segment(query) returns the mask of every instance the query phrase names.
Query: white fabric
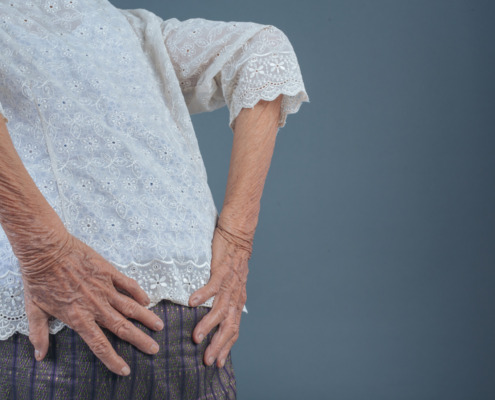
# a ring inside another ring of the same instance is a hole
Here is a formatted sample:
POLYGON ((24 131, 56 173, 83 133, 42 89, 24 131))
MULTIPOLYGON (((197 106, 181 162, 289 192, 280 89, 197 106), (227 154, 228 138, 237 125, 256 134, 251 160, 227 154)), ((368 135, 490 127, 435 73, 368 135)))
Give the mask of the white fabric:
MULTIPOLYGON (((189 296, 208 281, 210 275, 211 241, 218 215, 207 182, 207 177, 189 114, 213 110, 226 104, 230 111, 230 126, 242 107, 252 107, 261 99, 270 100, 284 94, 280 126, 284 125, 287 114, 296 112, 302 101, 308 101, 296 57, 286 36, 275 27, 253 23, 225 22, 192 19, 181 22, 176 19, 164 20, 146 10, 118 10, 106 0, 37 0, 17 2, 0 0, 0 110, 9 120, 8 127, 17 151, 37 185, 71 233, 92 247, 125 274, 136 279, 150 297, 153 306, 164 298, 187 306, 189 296)), ((0 228, 0 339, 4 340, 17 331, 27 335, 28 331, 19 266, 5 235, 0 228)), ((55 319, 50 322, 50 332, 54 334, 66 325, 55 319)), ((212 298, 204 305, 212 306, 212 298)))

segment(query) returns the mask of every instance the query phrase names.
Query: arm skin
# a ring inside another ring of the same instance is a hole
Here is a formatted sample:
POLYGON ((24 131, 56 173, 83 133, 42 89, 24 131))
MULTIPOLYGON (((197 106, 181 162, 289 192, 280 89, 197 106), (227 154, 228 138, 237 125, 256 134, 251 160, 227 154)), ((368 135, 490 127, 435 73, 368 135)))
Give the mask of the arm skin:
POLYGON ((223 367, 230 350, 238 338, 241 314, 246 300, 246 286, 248 270, 248 262, 252 249, 252 244, 260 209, 260 200, 273 153, 278 129, 282 96, 272 101, 259 101, 253 109, 243 108, 235 120, 234 137, 226 191, 224 203, 212 241, 211 277, 208 284, 193 293, 189 300, 189 305, 196 306, 215 296, 212 308, 195 327, 193 334, 194 341, 199 344, 215 326, 220 325, 205 352, 204 361, 207 365, 212 365, 216 359, 218 367, 223 367))
POLYGON ((19 261, 23 280, 25 304, 29 327, 29 338, 35 349, 35 357, 38 361, 43 359, 47 353, 49 344, 48 318, 54 316, 70 326, 80 335, 99 359, 113 372, 120 375, 129 375, 130 368, 115 351, 99 326, 104 326, 121 338, 131 343, 144 352, 155 355, 159 349, 158 344, 150 337, 133 325, 126 317, 137 319, 152 330, 163 330, 163 322, 150 310, 144 307, 150 303, 148 297, 137 282, 121 273, 117 269, 91 248, 68 233, 59 217, 40 192, 24 166, 13 145, 4 120, 0 113, 0 223, 6 234, 19 261), (132 298, 116 290, 120 288, 130 294, 132 298))

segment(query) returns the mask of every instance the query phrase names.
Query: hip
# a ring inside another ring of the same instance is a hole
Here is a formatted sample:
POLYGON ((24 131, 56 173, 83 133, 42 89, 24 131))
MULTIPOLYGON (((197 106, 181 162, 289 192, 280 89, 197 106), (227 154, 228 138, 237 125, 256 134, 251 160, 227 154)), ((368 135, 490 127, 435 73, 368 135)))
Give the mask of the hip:
POLYGON ((174 303, 168 300, 163 300, 150 309, 162 318, 165 323, 165 328, 158 332, 152 331, 137 321, 130 321, 160 344, 160 352, 154 355, 150 355, 143 353, 129 343, 122 340, 106 329, 102 329, 117 352, 131 367, 131 374, 127 376, 119 376, 108 370, 76 332, 66 326, 56 334, 51 334, 48 355, 38 363, 34 358, 34 349, 27 335, 16 333, 7 340, 0 341, 0 398, 5 399, 100 399, 138 400, 143 399, 236 399, 236 382, 230 353, 224 367, 206 366, 203 361, 204 352, 217 328, 213 330, 199 345, 192 341, 193 329, 203 316, 210 311, 210 307, 199 307, 193 308, 174 303))

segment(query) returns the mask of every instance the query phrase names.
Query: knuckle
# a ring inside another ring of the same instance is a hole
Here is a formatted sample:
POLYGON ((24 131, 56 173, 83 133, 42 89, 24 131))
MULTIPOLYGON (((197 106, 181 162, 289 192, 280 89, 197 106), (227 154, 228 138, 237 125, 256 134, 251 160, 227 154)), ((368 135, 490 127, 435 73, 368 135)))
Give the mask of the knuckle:
POLYGON ((140 285, 133 279, 129 277, 125 277, 127 278, 128 285, 132 288, 136 290, 137 290, 141 289, 140 285))
POLYGON ((37 335, 33 333, 29 333, 29 340, 33 345, 34 346, 36 347, 39 342, 38 337, 37 335))
POLYGON ((230 322, 229 324, 228 322, 227 328, 231 335, 231 336, 235 336, 239 334, 239 324, 238 324, 234 322, 230 322))
POLYGON ((219 290, 226 291, 227 291, 231 288, 233 281, 230 279, 225 279, 221 281, 219 290))
POLYGON ((68 310, 67 315, 69 325, 75 328, 76 328, 80 327, 83 320, 80 313, 78 311, 73 308, 72 308, 68 310))
POLYGON ((216 341, 212 341, 210 344, 210 355, 217 355, 221 350, 221 344, 217 339, 216 341))
POLYGON ((138 304, 132 301, 128 301, 125 308, 125 313, 128 317, 133 318, 137 317, 139 313, 138 304))
POLYGON ((121 278, 124 284, 129 287, 130 286, 134 286, 134 283, 135 281, 126 275, 125 274, 121 274, 121 278))
POLYGON ((114 324, 112 331, 118 336, 122 338, 127 336, 129 329, 128 321, 124 319, 123 319, 114 324))
POLYGON ((232 324, 231 326, 231 330, 234 336, 234 337, 239 336, 239 330, 240 332, 239 325, 237 324, 232 324))
POLYGON ((218 309, 218 315, 221 320, 225 320, 227 318, 229 310, 228 307, 225 306, 218 309))
POLYGON ((212 295, 216 294, 220 290, 222 281, 219 279, 213 279, 215 280, 211 280, 208 285, 208 294, 212 295))
POLYGON ((109 356, 111 352, 111 349, 109 345, 104 341, 102 339, 98 338, 98 339, 93 340, 90 347, 94 354, 99 358, 103 358, 109 356))
POLYGON ((80 316, 80 312, 79 305, 77 302, 75 302, 70 305, 67 308, 65 313, 68 318, 73 319, 71 318, 76 318, 80 316))

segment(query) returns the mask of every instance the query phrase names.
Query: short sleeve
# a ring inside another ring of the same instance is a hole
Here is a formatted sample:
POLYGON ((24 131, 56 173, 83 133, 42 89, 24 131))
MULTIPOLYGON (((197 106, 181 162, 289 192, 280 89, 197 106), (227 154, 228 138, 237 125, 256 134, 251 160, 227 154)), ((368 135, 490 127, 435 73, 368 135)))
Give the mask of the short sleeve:
POLYGON ((175 19, 163 21, 162 28, 164 42, 172 62, 190 114, 213 110, 227 104, 230 114, 229 125, 234 128, 235 119, 242 108, 253 108, 260 99, 270 101, 283 94, 279 127, 284 126, 288 114, 297 112, 303 101, 309 101, 304 85, 296 54, 286 35, 276 27, 249 22, 229 22, 213 21, 196 18, 182 21, 175 19))

